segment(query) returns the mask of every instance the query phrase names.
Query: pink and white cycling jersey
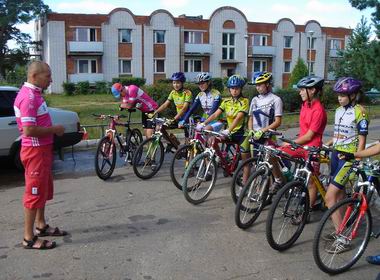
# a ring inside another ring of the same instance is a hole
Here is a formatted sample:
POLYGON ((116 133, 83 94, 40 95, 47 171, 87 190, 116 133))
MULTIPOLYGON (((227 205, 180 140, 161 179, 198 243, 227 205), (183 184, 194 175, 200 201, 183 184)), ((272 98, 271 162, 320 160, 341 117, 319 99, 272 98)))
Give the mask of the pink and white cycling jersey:
POLYGON ((14 103, 14 109, 19 131, 22 135, 22 146, 39 146, 48 145, 53 143, 53 135, 50 135, 42 137, 28 137, 23 134, 23 126, 33 126, 48 127, 52 126, 52 122, 48 110, 47 105, 41 94, 41 89, 29 83, 24 83, 17 96, 14 103))
POLYGON ((140 110, 144 113, 151 112, 158 108, 157 104, 151 97, 138 87, 134 85, 130 85, 125 87, 127 94, 122 98, 122 102, 130 104, 134 106, 140 110), (137 107, 136 105, 137 103, 141 104, 137 107))

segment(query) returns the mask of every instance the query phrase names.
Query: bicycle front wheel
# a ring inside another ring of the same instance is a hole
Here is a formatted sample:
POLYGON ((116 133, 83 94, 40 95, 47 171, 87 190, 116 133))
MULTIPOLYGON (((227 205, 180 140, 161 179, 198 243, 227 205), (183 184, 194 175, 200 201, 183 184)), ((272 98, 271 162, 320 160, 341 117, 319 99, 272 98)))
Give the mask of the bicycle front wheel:
POLYGON ((260 168, 260 169, 252 174, 248 180, 240 195, 236 204, 235 211, 235 221, 236 225, 240 228, 245 229, 249 228, 259 216, 263 209, 265 205, 265 201, 267 197, 269 190, 270 174, 268 174, 264 168, 260 168))
POLYGON ((99 141, 96 152, 94 164, 95 166, 95 170, 97 175, 100 179, 105 180, 109 178, 112 174, 114 170, 116 163, 116 147, 114 141, 112 140, 107 136, 105 136, 99 141))
POLYGON ((164 158, 164 147, 161 141, 157 140, 157 139, 153 137, 143 141, 138 147, 134 154, 133 161, 133 168, 134 172, 139 178, 144 179, 149 179, 153 177, 160 169, 162 165, 164 158))
POLYGON ((194 158, 190 163, 185 173, 182 184, 182 189, 185 197, 187 201, 195 205, 203 202, 210 194, 215 184, 217 176, 217 165, 214 159, 210 159, 209 154, 202 153, 194 158))
POLYGON ((184 175, 185 172, 189 164, 196 155, 202 151, 199 146, 194 146, 198 144, 189 144, 187 145, 181 146, 175 153, 171 162, 170 169, 170 174, 172 181, 176 187, 180 190, 182 190, 182 183, 184 175))
POLYGON ((360 216, 361 200, 357 198, 347 198, 337 203, 325 213, 317 228, 314 238, 313 245, 313 253, 314 259, 318 267, 323 271, 330 274, 338 274, 346 271, 358 261, 364 252, 369 241, 372 225, 371 213, 369 209, 360 216), (336 221, 341 221, 338 225, 336 221), (331 218, 334 217, 335 223, 331 218))
POLYGON ((254 158, 249 158, 241 163, 239 165, 234 173, 232 180, 231 189, 231 196, 233 200, 233 201, 236 205, 239 196, 246 182, 244 182, 243 176, 243 172, 245 168, 249 168, 249 171, 246 178, 248 181, 248 177, 255 171, 256 167, 256 161, 258 161, 254 158))
POLYGON ((266 223, 266 236, 269 244, 274 250, 282 251, 291 247, 301 234, 305 225, 309 211, 309 197, 308 190, 301 181, 294 181, 293 182, 287 183, 277 194, 269 211, 266 223))

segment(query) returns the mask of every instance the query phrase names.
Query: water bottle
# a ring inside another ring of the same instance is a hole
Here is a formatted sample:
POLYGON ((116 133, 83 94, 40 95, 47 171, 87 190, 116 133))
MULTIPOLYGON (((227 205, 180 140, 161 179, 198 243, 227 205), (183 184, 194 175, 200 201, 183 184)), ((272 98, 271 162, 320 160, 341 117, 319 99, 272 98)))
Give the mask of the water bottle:
POLYGON ((288 167, 284 166, 282 169, 282 173, 286 180, 288 182, 292 181, 293 177, 293 175, 289 169, 288 167))

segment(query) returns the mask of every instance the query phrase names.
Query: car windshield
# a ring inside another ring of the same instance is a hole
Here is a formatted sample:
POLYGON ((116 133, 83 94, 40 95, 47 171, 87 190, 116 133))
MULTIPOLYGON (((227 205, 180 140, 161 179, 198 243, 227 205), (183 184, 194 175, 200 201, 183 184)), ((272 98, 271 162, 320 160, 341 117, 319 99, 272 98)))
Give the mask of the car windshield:
POLYGON ((17 91, 8 91, 0 90, 0 117, 14 116, 15 115, 13 107, 14 101, 17 95, 17 91))

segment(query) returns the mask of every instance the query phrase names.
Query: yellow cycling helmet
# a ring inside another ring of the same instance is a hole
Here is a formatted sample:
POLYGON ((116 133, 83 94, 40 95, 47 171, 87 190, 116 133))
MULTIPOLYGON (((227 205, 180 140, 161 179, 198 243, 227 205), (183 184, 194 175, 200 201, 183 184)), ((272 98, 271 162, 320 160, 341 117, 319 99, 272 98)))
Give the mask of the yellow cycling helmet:
POLYGON ((257 72, 253 74, 252 79, 252 84, 257 85, 255 84, 260 84, 266 82, 270 83, 272 78, 272 73, 264 71, 260 72, 257 72))

